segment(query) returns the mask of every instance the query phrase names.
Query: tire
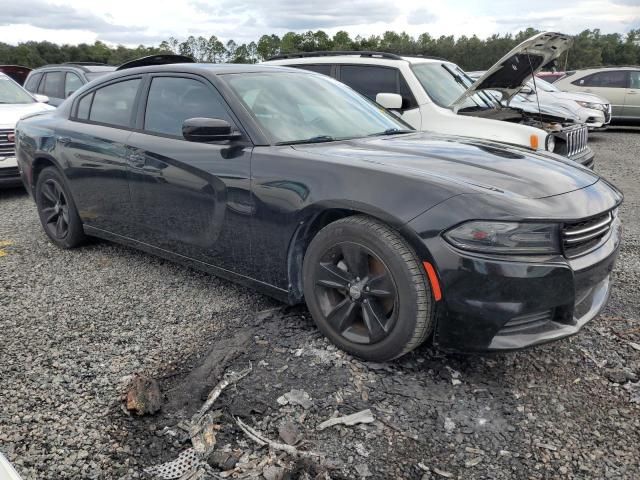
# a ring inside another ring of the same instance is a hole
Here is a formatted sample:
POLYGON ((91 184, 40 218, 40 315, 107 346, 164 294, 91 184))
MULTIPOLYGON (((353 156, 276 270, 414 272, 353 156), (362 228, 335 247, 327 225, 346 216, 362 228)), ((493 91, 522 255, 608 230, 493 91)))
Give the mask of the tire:
POLYGON ((86 241, 81 220, 68 188, 61 173, 54 167, 46 167, 40 174, 36 183, 35 200, 40 220, 44 231, 54 244, 65 249, 77 247, 86 241))
POLYGON ((416 253, 399 234, 386 225, 370 217, 358 215, 341 219, 326 226, 313 238, 304 257, 303 268, 303 284, 306 303, 318 327, 327 338, 340 348, 362 359, 372 361, 387 361, 401 356, 422 344, 431 332, 433 324, 433 307, 431 291, 422 265, 416 253))

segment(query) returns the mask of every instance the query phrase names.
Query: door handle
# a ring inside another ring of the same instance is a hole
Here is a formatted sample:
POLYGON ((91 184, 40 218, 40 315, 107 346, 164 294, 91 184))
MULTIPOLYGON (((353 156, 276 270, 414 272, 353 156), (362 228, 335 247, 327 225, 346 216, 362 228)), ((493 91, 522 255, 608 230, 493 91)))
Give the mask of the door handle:
POLYGON ((71 143, 71 138, 67 137, 59 137, 58 140, 58 142, 64 145, 67 145, 71 143))
POLYGON ((638 94, 638 92, 634 90, 630 90, 626 93, 631 94, 638 94))

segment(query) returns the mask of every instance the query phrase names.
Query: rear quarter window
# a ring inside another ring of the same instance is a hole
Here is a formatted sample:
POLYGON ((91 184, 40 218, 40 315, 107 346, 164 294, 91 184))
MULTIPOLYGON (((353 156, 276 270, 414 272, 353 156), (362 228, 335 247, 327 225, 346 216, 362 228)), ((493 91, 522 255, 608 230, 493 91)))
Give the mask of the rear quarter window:
POLYGON ((42 73, 37 73, 30 76, 25 84, 25 89, 29 91, 30 92, 34 93, 37 91, 38 85, 42 77, 42 73))
MULTIPOLYGON (((100 88, 95 91, 89 112, 89 121, 94 122, 101 123, 118 127, 128 127, 132 125, 132 118, 135 101, 141 79, 132 79, 123 81, 100 88)), ((82 98, 83 102, 87 97, 82 98)), ((83 109, 86 108, 83 104, 83 109)))

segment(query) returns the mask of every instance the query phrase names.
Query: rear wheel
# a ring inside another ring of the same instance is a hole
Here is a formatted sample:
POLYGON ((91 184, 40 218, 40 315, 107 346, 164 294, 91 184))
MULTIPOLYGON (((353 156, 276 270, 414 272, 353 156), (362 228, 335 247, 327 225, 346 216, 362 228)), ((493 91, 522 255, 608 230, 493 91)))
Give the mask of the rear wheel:
POLYGON ((86 239, 77 210, 60 172, 55 167, 47 167, 40 173, 36 184, 35 199, 41 223, 46 233, 53 242, 62 248, 73 248, 83 243, 86 239))
POLYGON ((355 216, 339 220, 330 224, 320 231, 312 241, 305 256, 303 270, 304 292, 307 305, 319 329, 335 344, 346 351, 366 360, 385 361, 401 356, 420 345, 430 333, 432 325, 432 308, 431 295, 426 277, 415 252, 399 234, 381 222, 366 216, 355 216))

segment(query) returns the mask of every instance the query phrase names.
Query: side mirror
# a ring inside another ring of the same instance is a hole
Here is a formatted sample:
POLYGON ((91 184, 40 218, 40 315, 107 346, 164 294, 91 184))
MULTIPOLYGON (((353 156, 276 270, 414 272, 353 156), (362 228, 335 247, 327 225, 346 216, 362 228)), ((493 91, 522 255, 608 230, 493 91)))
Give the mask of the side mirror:
POLYGON ((191 118, 184 121, 182 127, 183 136, 186 140, 194 142, 208 142, 229 140, 233 140, 241 137, 241 133, 237 131, 233 131, 231 126, 226 120, 211 118, 191 118))
POLYGON ((376 103, 389 110, 400 109, 402 108, 402 96, 398 94, 392 93, 378 93, 376 96, 376 103))
POLYGON ((50 102, 50 98, 48 96, 39 94, 33 94, 34 99, 35 98, 37 102, 42 103, 48 104, 50 102))

